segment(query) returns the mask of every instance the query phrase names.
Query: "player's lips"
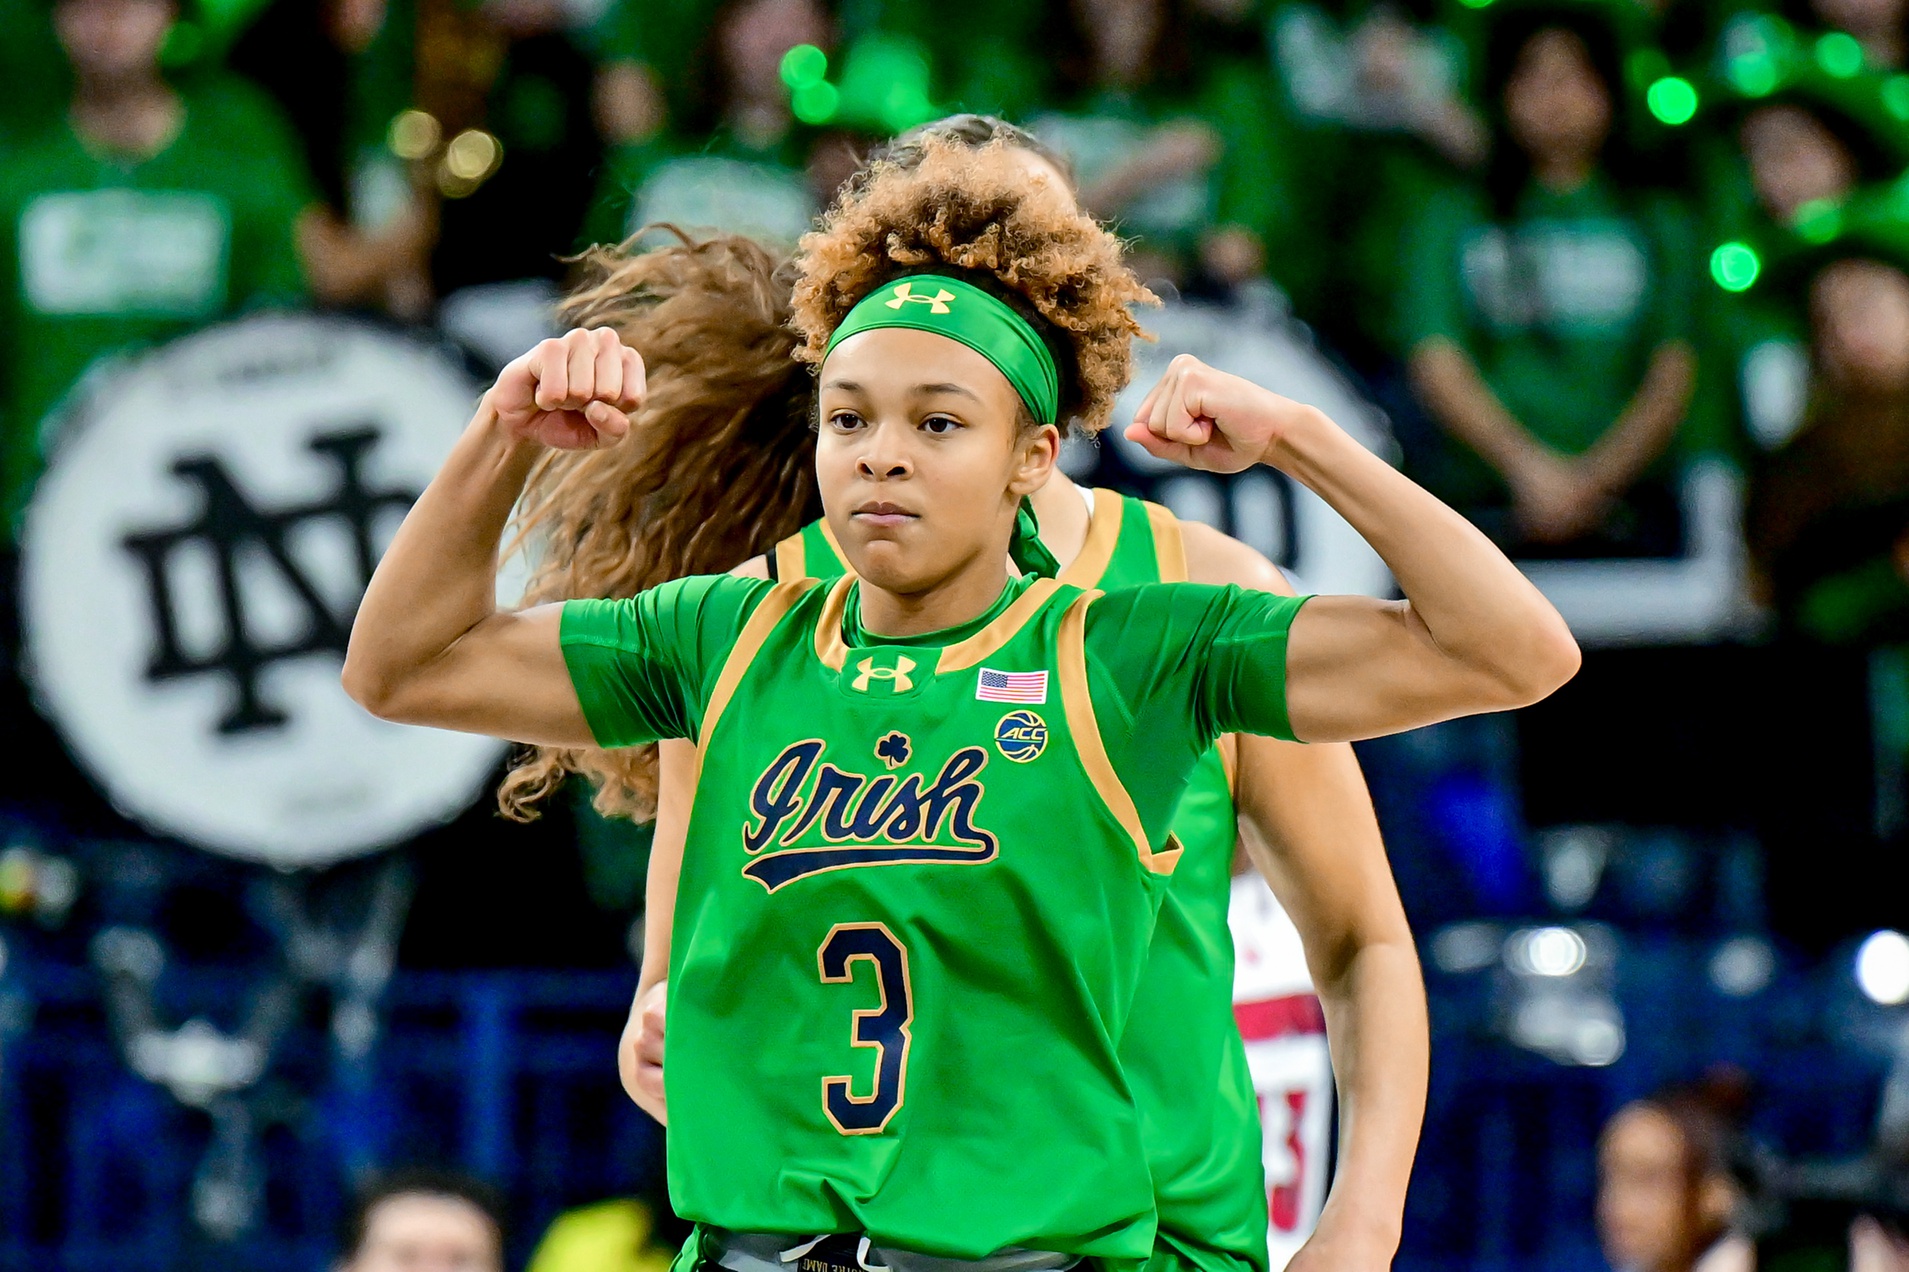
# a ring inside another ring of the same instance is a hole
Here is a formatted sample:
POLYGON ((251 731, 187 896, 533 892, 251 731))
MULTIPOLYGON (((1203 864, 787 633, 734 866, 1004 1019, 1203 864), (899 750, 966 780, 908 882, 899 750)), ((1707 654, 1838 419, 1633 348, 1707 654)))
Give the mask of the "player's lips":
POLYGON ((894 528, 918 519, 917 514, 912 513, 893 503, 873 501, 857 507, 852 514, 855 519, 868 525, 886 528, 894 528))

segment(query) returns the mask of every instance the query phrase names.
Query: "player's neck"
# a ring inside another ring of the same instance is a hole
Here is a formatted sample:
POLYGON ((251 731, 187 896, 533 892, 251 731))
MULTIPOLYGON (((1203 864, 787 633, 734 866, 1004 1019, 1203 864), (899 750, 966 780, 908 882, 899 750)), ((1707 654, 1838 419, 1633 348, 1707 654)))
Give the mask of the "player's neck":
POLYGON ((859 601, 861 627, 871 636, 910 637, 960 626, 983 616, 999 599, 1008 579, 1005 544, 999 551, 977 554, 970 562, 929 588, 913 593, 897 593, 862 580, 859 601))
POLYGON ((1040 538, 1064 571, 1084 548, 1090 522, 1087 506, 1078 486, 1057 469, 1045 485, 1029 497, 1040 526, 1040 538))

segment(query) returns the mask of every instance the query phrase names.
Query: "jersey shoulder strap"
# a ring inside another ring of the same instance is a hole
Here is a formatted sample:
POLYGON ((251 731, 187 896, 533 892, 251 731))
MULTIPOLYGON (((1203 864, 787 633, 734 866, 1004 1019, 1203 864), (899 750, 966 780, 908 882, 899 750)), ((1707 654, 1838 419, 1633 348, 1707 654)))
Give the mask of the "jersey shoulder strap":
POLYGON ((696 744, 696 769, 698 777, 709 741, 736 689, 770 635, 805 595, 819 584, 814 580, 798 578, 777 582, 751 613, 726 657, 703 713, 696 744))
POLYGON ((1106 751, 1091 697, 1085 657, 1085 627, 1088 608, 1103 593, 1087 590, 1074 598, 1064 613, 1058 631, 1057 666, 1063 710, 1081 765, 1101 800, 1132 841, 1143 868, 1155 874, 1172 874, 1183 852, 1178 837, 1170 834, 1161 852, 1152 850, 1132 796, 1120 779, 1106 751))
POLYGON ((829 580, 853 573, 825 519, 818 519, 778 543, 771 552, 775 578, 781 581, 798 581, 806 579, 829 580))
POLYGON ((1163 506, 1152 502, 1135 500, 1144 510, 1152 544, 1159 582, 1186 582, 1189 576, 1181 523, 1173 513, 1163 506))
POLYGON ((1063 582, 1085 589, 1116 590, 1145 583, 1186 581, 1188 574, 1181 524, 1175 515, 1163 506, 1109 490, 1096 488, 1088 530, 1081 552, 1060 576, 1063 582))

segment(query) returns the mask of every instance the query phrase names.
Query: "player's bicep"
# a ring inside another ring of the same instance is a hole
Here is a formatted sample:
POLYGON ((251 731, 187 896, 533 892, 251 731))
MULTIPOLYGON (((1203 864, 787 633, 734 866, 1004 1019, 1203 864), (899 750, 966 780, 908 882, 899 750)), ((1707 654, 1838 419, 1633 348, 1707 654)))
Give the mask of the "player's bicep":
POLYGON ((570 747, 594 744, 566 663, 560 639, 561 606, 547 605, 520 612, 495 614, 481 621, 408 679, 391 701, 380 704, 379 715, 394 721, 488 735, 526 743, 570 747))
POLYGON ((1294 735, 1306 741, 1351 741, 1397 732, 1482 709, 1479 704, 1492 701, 1495 687, 1445 656, 1408 603, 1342 595, 1316 597, 1298 613, 1287 636, 1286 703, 1294 735))

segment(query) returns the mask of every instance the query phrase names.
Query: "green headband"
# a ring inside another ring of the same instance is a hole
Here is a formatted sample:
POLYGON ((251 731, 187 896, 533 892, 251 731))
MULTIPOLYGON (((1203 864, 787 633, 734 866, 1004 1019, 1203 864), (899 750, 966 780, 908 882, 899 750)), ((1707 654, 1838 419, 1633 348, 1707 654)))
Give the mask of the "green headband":
POLYGON ((856 304, 831 336, 824 357, 847 337, 875 328, 906 328, 932 332, 962 343, 984 356, 1003 373, 1039 424, 1056 424, 1059 410, 1059 376, 1053 357, 1030 323, 1002 300, 969 283, 950 277, 926 273, 883 285, 856 304))

